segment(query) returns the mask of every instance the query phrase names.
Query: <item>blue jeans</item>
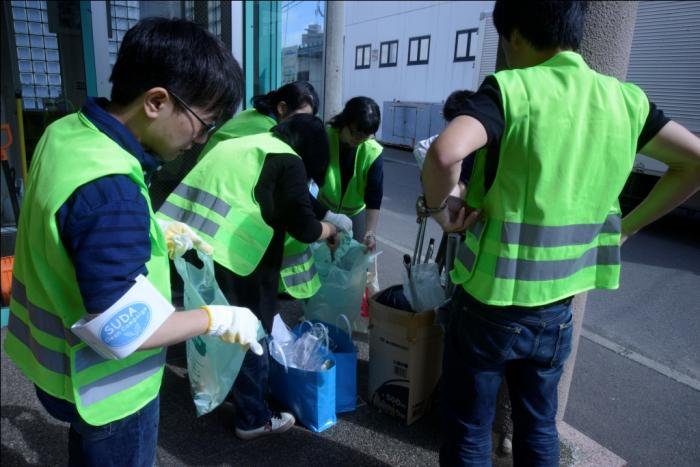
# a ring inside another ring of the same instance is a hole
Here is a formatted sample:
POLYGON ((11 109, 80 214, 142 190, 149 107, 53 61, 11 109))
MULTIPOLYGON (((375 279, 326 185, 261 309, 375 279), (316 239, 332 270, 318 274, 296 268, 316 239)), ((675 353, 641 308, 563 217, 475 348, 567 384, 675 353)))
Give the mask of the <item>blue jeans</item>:
POLYGON ((46 410, 55 418, 64 422, 70 423, 68 444, 69 450, 68 466, 129 467, 151 467, 155 465, 159 422, 159 396, 135 413, 122 419, 100 426, 89 425, 80 416, 74 404, 52 396, 36 387, 37 397, 46 410))
POLYGON ((265 337, 259 341, 263 349, 263 355, 259 356, 250 351, 246 353, 239 373, 235 381, 231 394, 236 410, 236 427, 243 430, 248 430, 262 427, 271 419, 271 413, 266 402, 268 390, 269 368, 269 356, 267 338, 265 337))
POLYGON ((491 466, 491 435, 499 386, 504 375, 510 392, 513 423, 513 454, 514 466, 559 466, 559 444, 556 424, 557 402, 557 388, 564 364, 571 351, 573 324, 570 301, 535 308, 489 306, 479 303, 458 286, 453 299, 446 331, 442 380, 442 410, 444 443, 440 452, 440 464, 446 466, 491 466))

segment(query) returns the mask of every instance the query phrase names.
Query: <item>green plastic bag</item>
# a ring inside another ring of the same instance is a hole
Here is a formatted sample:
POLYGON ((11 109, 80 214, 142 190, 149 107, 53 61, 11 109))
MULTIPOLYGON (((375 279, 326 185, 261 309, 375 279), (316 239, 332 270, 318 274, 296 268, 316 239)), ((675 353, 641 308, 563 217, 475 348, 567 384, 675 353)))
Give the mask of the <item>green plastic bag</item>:
MULTIPOLYGON (((187 366, 191 390, 198 417, 210 412, 223 402, 230 391, 241 367, 246 351, 240 345, 226 343, 216 336, 196 336, 186 342, 187 366)), ((184 306, 186 310, 196 309, 204 305, 229 305, 216 281, 212 258, 198 251, 197 255, 204 264, 203 268, 199 269, 187 262, 181 257, 174 259, 175 266, 184 283, 184 306)), ((260 323, 258 329, 258 340, 266 335, 260 323)))

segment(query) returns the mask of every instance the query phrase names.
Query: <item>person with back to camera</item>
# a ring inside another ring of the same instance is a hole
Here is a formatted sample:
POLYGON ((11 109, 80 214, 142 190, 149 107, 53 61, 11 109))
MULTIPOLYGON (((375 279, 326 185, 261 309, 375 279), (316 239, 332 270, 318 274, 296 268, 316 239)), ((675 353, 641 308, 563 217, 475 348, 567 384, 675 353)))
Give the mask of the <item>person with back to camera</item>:
POLYGON ((383 163, 381 155, 383 147, 372 138, 380 126, 380 113, 378 105, 371 98, 359 96, 351 99, 346 103, 342 112, 331 119, 328 128, 328 138, 330 146, 330 162, 325 177, 325 183, 319 189, 318 200, 325 208, 350 217, 354 239, 364 244, 369 251, 374 251, 376 247, 376 232, 383 193, 383 163))
MULTIPOLYGON (((312 208, 308 192, 309 179, 321 181, 328 164, 328 147, 323 121, 309 114, 298 114, 284 120, 272 128, 270 132, 221 141, 202 158, 165 202, 158 213, 161 218, 185 222, 192 219, 191 228, 204 240, 212 245, 217 281, 229 302, 248 307, 260 318, 266 331, 270 333, 276 309, 277 290, 286 232, 300 242, 307 244, 338 234, 335 225, 317 220, 312 208)), ((261 356, 248 351, 231 393, 236 410, 236 436, 246 440, 269 434, 283 433, 295 424, 294 416, 289 412, 272 413, 265 400, 268 389, 269 357, 266 337, 259 341, 264 352, 261 356)))
POLYGON ((165 347, 202 334, 216 335, 263 353, 256 339, 258 320, 246 307, 222 306, 172 313, 168 258, 182 253, 194 244, 206 252, 211 248, 182 223, 157 223, 147 191, 147 179, 163 163, 177 158, 195 143, 204 143, 216 124, 241 102, 243 76, 239 65, 218 39, 192 22, 176 19, 152 18, 141 20, 125 34, 111 76, 111 100, 89 98, 81 110, 53 122, 42 135, 32 161, 16 243, 11 309, 5 347, 8 356, 34 384, 39 401, 52 416, 69 424, 68 465, 151 467, 155 464, 159 419, 159 393, 164 369, 165 347))
MULTIPOLYGON (((266 94, 252 97, 253 108, 243 111, 224 124, 210 139, 200 155, 200 159, 219 142, 235 138, 268 132, 278 123, 294 115, 301 114, 317 115, 319 103, 318 94, 310 83, 303 81, 299 81, 286 84, 266 94)), ((315 268, 312 254, 308 244, 297 241, 292 235, 286 235, 285 244, 280 280, 279 291, 296 299, 308 299, 320 289, 320 280, 315 268)), ((314 196, 310 196, 313 209, 317 219, 332 223, 340 230, 350 231, 352 223, 347 216, 335 213, 323 207, 314 196)))
POLYGON ((444 442, 440 452, 441 465, 491 465, 491 428, 499 384, 506 377, 512 405, 514 465, 558 466, 559 444, 556 425, 557 389, 563 366, 571 351, 573 327, 571 301, 574 295, 596 288, 613 289, 619 287, 621 245, 636 232, 682 203, 700 188, 700 139, 664 116, 638 86, 596 73, 576 51, 581 41, 586 3, 577 1, 496 1, 493 16, 509 69, 490 75, 470 100, 470 108, 462 110, 430 147, 422 174, 427 209, 447 232, 468 229, 450 276, 457 287, 445 336, 443 412, 444 442), (622 219, 618 198, 631 171, 637 151, 667 164, 669 168, 644 200, 622 219), (451 211, 444 201, 457 182, 462 159, 479 149, 466 197, 468 207, 451 211))

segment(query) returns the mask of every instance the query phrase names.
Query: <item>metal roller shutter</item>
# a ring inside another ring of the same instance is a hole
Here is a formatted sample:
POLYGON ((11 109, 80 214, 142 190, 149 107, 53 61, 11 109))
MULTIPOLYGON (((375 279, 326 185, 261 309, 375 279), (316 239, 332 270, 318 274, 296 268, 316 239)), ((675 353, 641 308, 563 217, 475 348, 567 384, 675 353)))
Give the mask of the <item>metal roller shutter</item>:
POLYGON ((495 72, 497 56, 497 52, 499 41, 499 36, 493 22, 491 13, 482 13, 481 17, 479 35, 479 45, 480 49, 477 67, 479 71, 474 85, 474 89, 478 89, 485 77, 495 72))
POLYGON ((643 88, 650 99, 671 118, 685 126, 695 134, 700 135, 700 1, 654 1, 652 2, 639 2, 638 12, 630 57, 627 79, 643 88))

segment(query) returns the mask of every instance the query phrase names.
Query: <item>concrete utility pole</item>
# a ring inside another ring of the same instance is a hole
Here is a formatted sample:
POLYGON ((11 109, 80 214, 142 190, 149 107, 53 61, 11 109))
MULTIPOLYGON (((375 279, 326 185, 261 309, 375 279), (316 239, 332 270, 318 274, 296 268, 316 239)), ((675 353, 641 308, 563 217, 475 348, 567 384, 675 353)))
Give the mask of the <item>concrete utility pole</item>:
MULTIPOLYGON (((589 2, 584 25, 584 33, 580 51, 589 66, 600 73, 613 76, 624 81, 626 78, 632 42, 636 21, 638 2, 616 1, 596 1, 589 2)), ((574 330, 571 355, 565 365, 559 387, 559 405, 557 420, 562 420, 566 409, 581 332, 587 297, 586 293, 576 296, 573 302, 574 330)))
MULTIPOLYGON (((631 47, 636 20, 638 1, 594 1, 589 3, 584 24, 584 33, 580 51, 589 66, 600 73, 613 76, 621 80, 625 80, 628 66, 631 47)), ((588 294, 584 293, 576 296, 573 301, 573 314, 574 320, 572 352, 565 365, 559 386, 559 404, 557 417, 558 421, 562 420, 565 413, 582 326, 588 294)), ((507 68, 501 46, 499 42, 496 70, 507 68)))
POLYGON ((325 42, 325 51, 324 55, 325 63, 324 85, 323 96, 323 118, 327 120, 341 111, 343 106, 342 97, 342 75, 344 40, 344 1, 326 1, 325 42))

